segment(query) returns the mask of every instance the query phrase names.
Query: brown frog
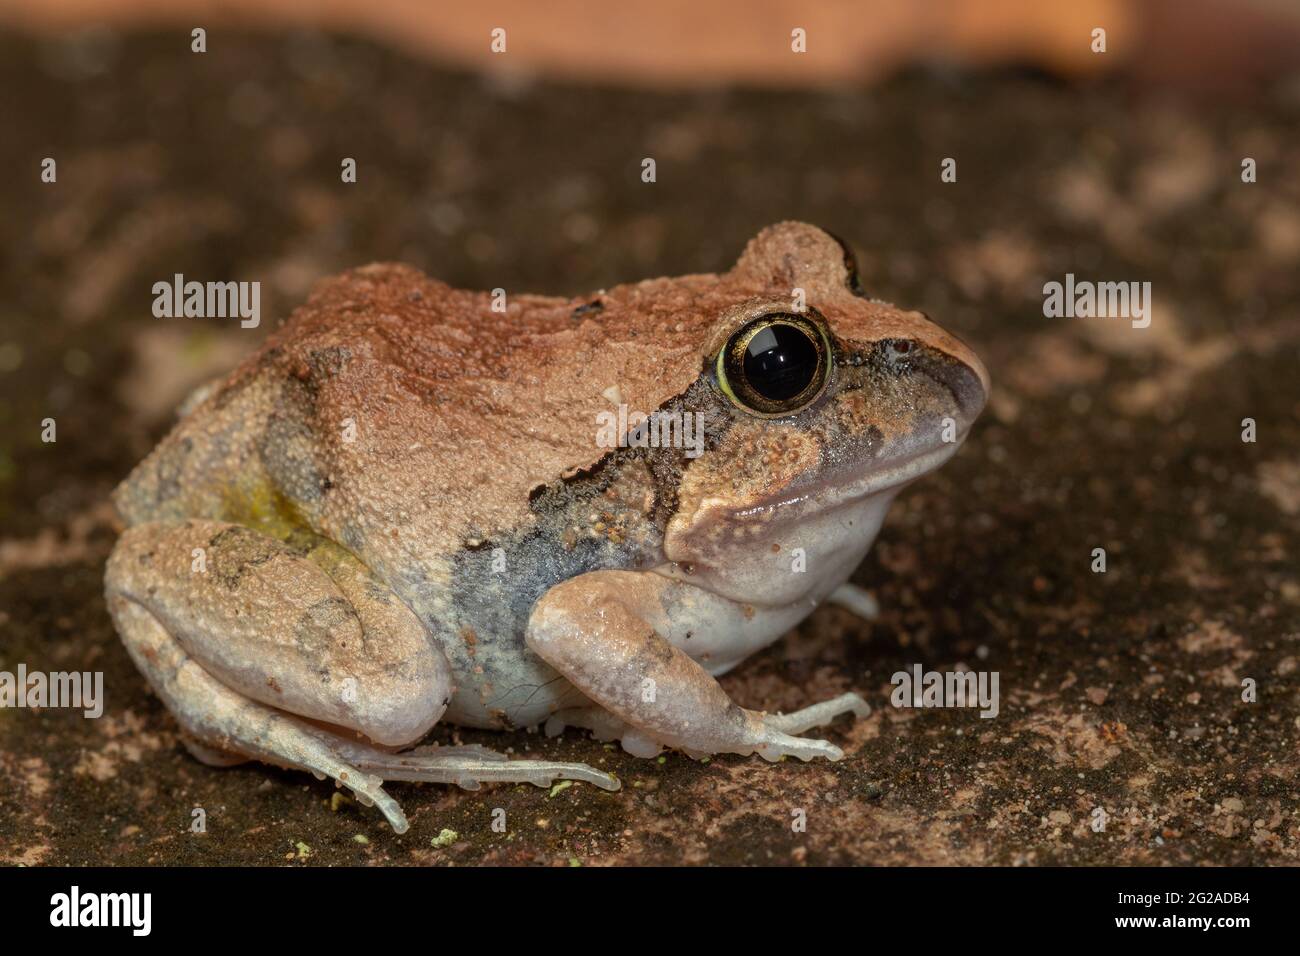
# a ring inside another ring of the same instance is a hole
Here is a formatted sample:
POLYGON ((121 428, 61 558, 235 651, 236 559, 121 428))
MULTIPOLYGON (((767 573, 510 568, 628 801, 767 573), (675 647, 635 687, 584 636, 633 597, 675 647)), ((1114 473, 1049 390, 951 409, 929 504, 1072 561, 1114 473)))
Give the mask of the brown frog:
POLYGON ((693 755, 725 753, 840 759, 839 747, 800 734, 867 705, 853 693, 784 716, 748 710, 731 702, 714 678, 781 636, 827 598, 862 607, 863 595, 847 584, 900 488, 953 456, 986 401, 988 374, 970 349, 920 315, 865 297, 845 246, 815 227, 788 221, 762 230, 728 273, 645 280, 574 300, 520 294, 509 299, 454 289, 401 265, 371 265, 325 281, 261 350, 202 396, 114 494, 127 526, 107 565, 109 610, 134 661, 175 715, 194 754, 215 765, 252 758, 333 777, 405 831, 406 817, 381 786, 384 780, 456 782, 579 780, 616 790, 617 779, 587 765, 506 758, 480 746, 415 746, 440 719, 471 727, 582 726, 642 757, 672 747, 693 755))

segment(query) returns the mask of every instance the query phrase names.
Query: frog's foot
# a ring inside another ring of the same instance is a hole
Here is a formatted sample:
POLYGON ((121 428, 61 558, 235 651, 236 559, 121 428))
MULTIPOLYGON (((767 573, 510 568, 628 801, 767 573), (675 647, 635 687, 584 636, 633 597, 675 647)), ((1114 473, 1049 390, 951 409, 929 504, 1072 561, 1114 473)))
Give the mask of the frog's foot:
MULTIPOLYGON (((858 695, 850 693, 805 708, 791 714, 763 714, 762 723, 774 736, 755 751, 772 760, 785 756, 794 756, 804 760, 820 757, 838 761, 843 755, 840 749, 825 741, 803 739, 797 736, 812 728, 826 725, 842 714, 851 713, 863 718, 870 713, 870 706, 858 695)), ((663 751, 664 744, 599 707, 568 708, 551 716, 544 727, 547 736, 557 736, 570 726, 590 730, 595 738, 602 741, 619 740, 624 750, 634 756, 645 758, 655 757, 663 751)), ((708 753, 681 746, 683 752, 695 759, 708 753)))
POLYGON ((559 736, 566 728, 571 727, 589 730, 597 740, 604 742, 620 739, 629 729, 624 721, 599 707, 575 707, 559 711, 549 717, 544 727, 545 734, 549 737, 559 736))
POLYGON ((543 787, 551 786, 555 780, 570 780, 589 783, 608 791, 619 790, 621 785, 617 778, 585 764, 513 758, 476 745, 458 746, 424 746, 400 753, 390 753, 355 742, 344 742, 341 753, 360 769, 372 772, 387 780, 454 784, 464 789, 475 790, 483 783, 529 783, 543 787))
POLYGON ((872 621, 878 619, 880 612, 880 606, 874 595, 859 586, 849 583, 844 583, 835 589, 826 600, 849 611, 865 621, 872 621))
POLYGON ((772 738, 755 749, 758 754, 771 762, 785 756, 792 756, 805 761, 818 757, 824 757, 832 761, 839 761, 844 755, 840 748, 826 741, 803 738, 799 735, 815 727, 825 726, 842 714, 851 713, 858 717, 867 717, 871 711, 869 705, 857 694, 847 693, 835 698, 812 705, 789 714, 762 714, 762 721, 772 738))

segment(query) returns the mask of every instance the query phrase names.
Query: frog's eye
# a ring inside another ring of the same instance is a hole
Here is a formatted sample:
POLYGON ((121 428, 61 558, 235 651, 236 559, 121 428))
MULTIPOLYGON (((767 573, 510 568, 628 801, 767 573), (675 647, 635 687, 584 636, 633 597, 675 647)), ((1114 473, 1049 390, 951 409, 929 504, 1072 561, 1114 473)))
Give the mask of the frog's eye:
POLYGON ((741 408, 765 416, 789 415, 805 407, 820 395, 828 379, 831 362, 831 345, 824 328, 802 315, 773 312, 751 321, 734 334, 717 357, 716 371, 719 385, 728 398, 741 408))

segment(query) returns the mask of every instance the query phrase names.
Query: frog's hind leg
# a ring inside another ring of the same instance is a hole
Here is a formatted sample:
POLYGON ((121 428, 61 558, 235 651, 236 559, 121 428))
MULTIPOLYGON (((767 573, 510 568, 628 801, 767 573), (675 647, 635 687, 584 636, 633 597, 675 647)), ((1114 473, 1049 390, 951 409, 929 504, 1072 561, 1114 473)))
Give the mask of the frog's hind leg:
POLYGON ((607 790, 619 789, 618 779, 582 764, 512 759, 477 745, 420 747, 404 753, 390 753, 357 740, 351 740, 248 699, 224 686, 196 663, 145 608, 121 596, 109 596, 111 612, 131 656, 181 724, 189 750, 205 763, 228 765, 250 758, 281 766, 308 770, 320 778, 331 777, 351 790, 364 805, 377 807, 399 835, 410 828, 400 805, 382 788, 385 780, 450 783, 474 790, 483 782, 525 782, 548 787, 557 779, 584 781, 607 790))
POLYGON ((308 770, 320 777, 330 776, 349 788, 362 802, 377 806, 397 833, 406 832, 408 823, 399 805, 382 789, 382 779, 365 773, 339 757, 324 733, 289 716, 240 696, 212 677, 187 654, 146 608, 122 596, 109 594, 109 609, 131 657, 181 724, 188 745, 205 762, 235 763, 241 755, 278 765, 308 770))
POLYGON ((130 655, 177 718, 199 759, 228 764, 242 756, 331 776, 380 808, 399 832, 407 826, 399 808, 379 787, 383 780, 352 765, 339 751, 350 730, 382 746, 404 746, 420 740, 443 714, 451 693, 450 670, 440 650, 415 616, 352 555, 315 536, 283 541, 235 524, 197 520, 180 523, 149 523, 130 528, 121 536, 109 560, 105 581, 108 606, 130 655))

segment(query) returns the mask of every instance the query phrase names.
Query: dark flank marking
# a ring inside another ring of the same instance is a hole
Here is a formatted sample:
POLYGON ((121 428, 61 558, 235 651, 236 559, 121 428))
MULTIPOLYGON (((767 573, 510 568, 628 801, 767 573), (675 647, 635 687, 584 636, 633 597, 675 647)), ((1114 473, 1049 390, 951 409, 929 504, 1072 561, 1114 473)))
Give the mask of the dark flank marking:
POLYGON ((311 361, 302 365, 284 384, 279 401, 279 407, 268 416, 261 432, 254 440, 258 455, 272 484, 290 501, 296 503, 310 503, 319 500, 324 490, 325 477, 317 462, 316 434, 311 423, 317 420, 316 407, 320 382, 328 375, 337 362, 346 361, 346 350, 330 349, 314 351, 311 361), (298 379, 297 371, 305 371, 306 378, 298 379))
POLYGON ((258 532, 239 526, 234 526, 220 531, 209 540, 208 547, 210 554, 210 572, 221 585, 230 590, 236 590, 244 573, 270 561, 279 551, 278 546, 258 532))
POLYGON ((511 658, 521 653, 525 628, 536 601, 556 584, 594 570, 647 568, 662 560, 662 528, 629 503, 635 496, 618 494, 623 481, 644 489, 649 479, 642 461, 611 454, 598 469, 541 487, 534 497, 532 508, 538 519, 526 529, 474 536, 458 551, 451 569, 449 614, 433 626, 436 632, 459 634, 484 686, 504 689, 491 694, 493 711, 503 726, 510 726, 509 713, 547 685, 520 685, 511 676, 511 658), (590 517, 594 512, 622 533, 598 533, 590 517), (498 548, 504 557, 504 570, 497 570, 498 548))
POLYGON ((590 314, 600 313, 604 307, 602 301, 598 299, 585 304, 575 307, 570 315, 575 321, 580 320, 590 314))

